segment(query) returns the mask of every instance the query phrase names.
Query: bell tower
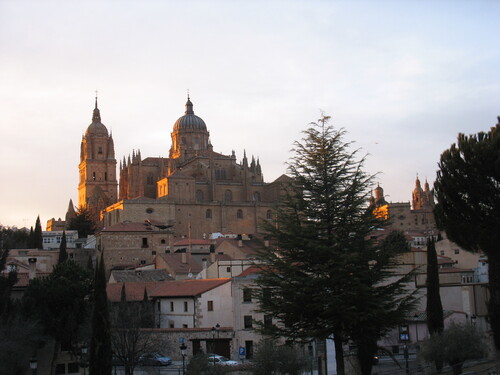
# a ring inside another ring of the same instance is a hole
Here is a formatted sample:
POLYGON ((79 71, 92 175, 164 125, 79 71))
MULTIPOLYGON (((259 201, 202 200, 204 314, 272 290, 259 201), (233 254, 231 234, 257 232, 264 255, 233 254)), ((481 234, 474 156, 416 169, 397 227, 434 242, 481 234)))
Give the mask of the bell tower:
POLYGON ((117 201, 117 189, 118 183, 116 177, 116 163, 113 138, 108 132, 107 128, 102 124, 96 98, 93 113, 92 122, 88 127, 82 139, 81 144, 80 162, 79 167, 78 206, 88 207, 97 224, 99 221, 99 213, 103 209, 117 201))

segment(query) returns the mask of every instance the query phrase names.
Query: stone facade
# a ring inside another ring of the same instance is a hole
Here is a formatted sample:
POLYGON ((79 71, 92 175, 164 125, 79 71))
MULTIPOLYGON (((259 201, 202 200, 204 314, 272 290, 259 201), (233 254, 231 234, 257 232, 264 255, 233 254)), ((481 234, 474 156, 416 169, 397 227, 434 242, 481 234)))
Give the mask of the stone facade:
POLYGON ((92 123, 88 127, 82 139, 81 145, 79 171, 78 200, 78 206, 88 208, 97 222, 99 219, 99 212, 117 201, 117 189, 118 183, 116 177, 116 163, 113 138, 109 135, 106 127, 102 124, 96 97, 95 107, 93 113, 92 123))
POLYGON ((132 155, 120 162, 120 175, 119 202, 100 211, 104 226, 109 226, 122 222, 142 222, 149 219, 174 225, 175 238, 187 237, 202 238, 213 232, 234 233, 238 234, 258 233, 261 220, 272 220, 272 212, 283 184, 290 179, 284 175, 271 183, 265 183, 259 159, 252 157, 249 162, 245 152, 241 162, 237 162, 234 151, 229 155, 223 155, 214 151, 209 139, 209 134, 205 122, 194 114, 192 103, 188 97, 185 114, 175 122, 171 135, 172 143, 168 158, 159 157, 142 159, 140 151, 133 151, 132 155))

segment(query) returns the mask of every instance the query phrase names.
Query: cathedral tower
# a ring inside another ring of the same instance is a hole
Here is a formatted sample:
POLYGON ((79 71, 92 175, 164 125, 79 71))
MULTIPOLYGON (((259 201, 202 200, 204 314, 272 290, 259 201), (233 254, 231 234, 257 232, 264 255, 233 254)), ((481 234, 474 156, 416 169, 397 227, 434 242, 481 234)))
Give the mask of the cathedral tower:
POLYGON ((99 219, 99 212, 106 207, 116 202, 117 196, 116 161, 115 157, 114 144, 112 136, 108 134, 108 129, 102 124, 96 96, 95 107, 93 113, 92 122, 88 127, 81 141, 81 149, 79 169, 78 206, 87 207, 91 212, 97 223, 99 219))
POLYGON ((199 117, 194 114, 193 105, 188 95, 186 107, 185 115, 179 118, 174 125, 173 132, 171 133, 172 143, 170 151, 170 159, 177 159, 177 164, 181 163, 195 156, 200 152, 208 149, 209 145, 209 134, 205 122, 199 117))

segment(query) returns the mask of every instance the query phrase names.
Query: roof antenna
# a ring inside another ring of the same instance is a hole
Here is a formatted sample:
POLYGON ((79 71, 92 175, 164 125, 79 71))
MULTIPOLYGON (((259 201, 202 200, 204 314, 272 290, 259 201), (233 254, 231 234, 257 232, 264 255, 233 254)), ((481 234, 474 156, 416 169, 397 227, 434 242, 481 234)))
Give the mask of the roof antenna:
POLYGON ((189 91, 189 89, 187 89, 187 96, 188 100, 190 100, 189 91))

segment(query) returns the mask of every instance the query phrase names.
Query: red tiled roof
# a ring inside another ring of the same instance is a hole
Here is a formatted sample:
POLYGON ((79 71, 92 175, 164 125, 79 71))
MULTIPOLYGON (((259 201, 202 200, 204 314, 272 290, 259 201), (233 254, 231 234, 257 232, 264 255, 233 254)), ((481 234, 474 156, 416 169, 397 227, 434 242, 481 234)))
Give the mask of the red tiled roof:
POLYGON ((230 281, 230 278, 219 278, 217 279, 184 280, 169 281, 161 283, 159 286, 152 291, 151 296, 156 297, 172 297, 195 296, 201 295, 201 294, 220 286, 230 281))
POLYGON ((113 302, 119 302, 121 299, 121 294, 122 286, 125 285, 126 297, 127 301, 131 302, 136 301, 143 301, 144 291, 145 288, 149 296, 151 292, 160 282, 128 282, 126 283, 114 283, 108 284, 106 289, 107 293, 108 299, 113 302))
POLYGON ((255 266, 250 266, 250 267, 246 269, 236 277, 245 277, 253 274, 257 274, 260 273, 261 269, 259 267, 255 266))
POLYGON ((194 274, 199 272, 203 269, 202 265, 197 262, 191 255, 192 254, 185 253, 186 259, 186 263, 182 263, 182 259, 183 253, 170 253, 168 254, 158 254, 168 264, 169 264, 176 273, 186 273, 186 274, 190 272, 194 274))
POLYGON ((197 239, 182 239, 178 241, 177 241, 172 245, 177 246, 188 246, 189 244, 194 245, 209 245, 212 243, 211 240, 197 239))

